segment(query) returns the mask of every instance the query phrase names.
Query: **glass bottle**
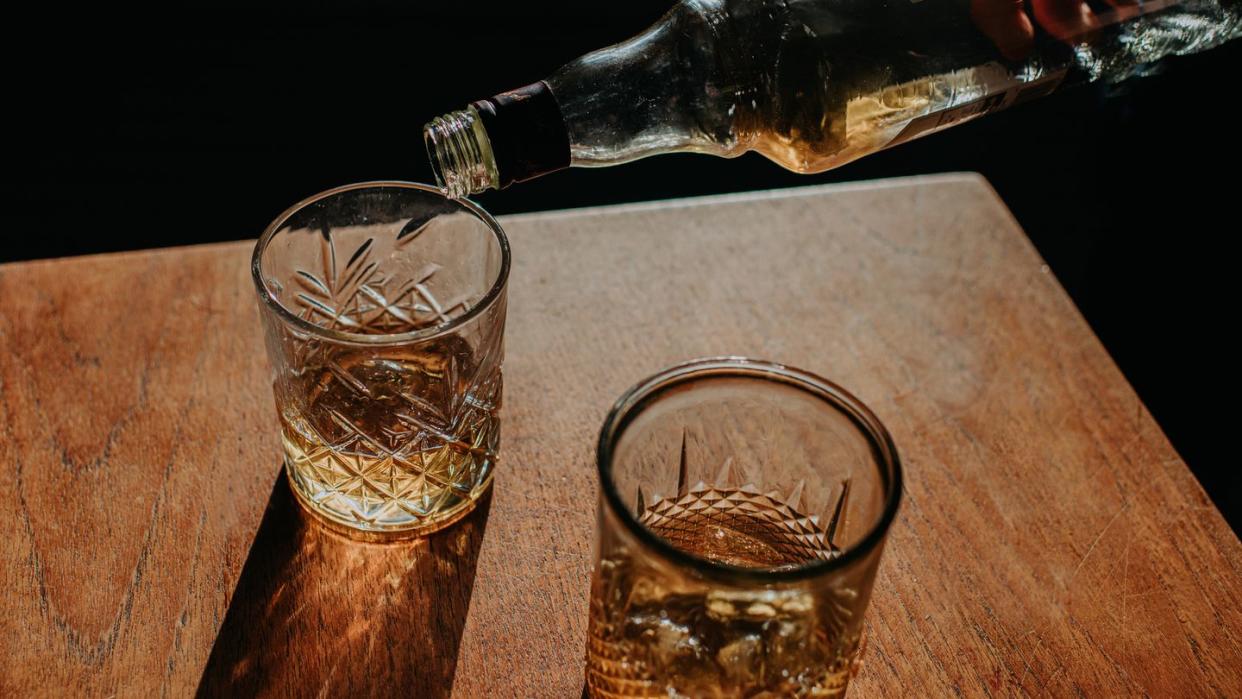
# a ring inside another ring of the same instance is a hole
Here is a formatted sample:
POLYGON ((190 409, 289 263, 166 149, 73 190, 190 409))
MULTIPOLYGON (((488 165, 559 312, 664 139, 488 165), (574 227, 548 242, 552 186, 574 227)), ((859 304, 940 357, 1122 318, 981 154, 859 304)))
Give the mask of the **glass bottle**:
POLYGON ((502 187, 570 166, 609 166, 667 152, 697 152, 730 158, 752 150, 799 174, 821 172, 883 149, 1049 93, 1065 84, 1098 80, 1118 81, 1137 74, 1167 55, 1195 53, 1242 35, 1242 0, 1153 0, 1100 12, 1090 33, 1056 39, 1041 32, 1020 58, 1008 59, 972 20, 971 0, 682 0, 651 28, 627 41, 595 51, 567 64, 545 80, 477 102, 429 122, 423 133, 438 182, 453 198, 502 187))

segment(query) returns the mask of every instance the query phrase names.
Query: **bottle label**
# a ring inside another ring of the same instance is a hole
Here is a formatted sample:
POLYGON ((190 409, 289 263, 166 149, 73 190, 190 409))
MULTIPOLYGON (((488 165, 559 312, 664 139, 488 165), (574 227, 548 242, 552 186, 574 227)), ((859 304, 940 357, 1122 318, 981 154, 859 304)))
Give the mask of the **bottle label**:
POLYGON ((1054 91, 1065 77, 1067 70, 1063 69, 1028 82, 997 86, 984 96, 944 110, 930 113, 912 120, 888 143, 889 147, 960 124, 991 112, 999 111, 1020 103, 1044 96, 1054 91))
POLYGON ((489 140, 498 173, 498 188, 504 189, 514 182, 521 182, 568 167, 571 163, 569 135, 559 105, 548 84, 541 81, 471 103, 480 117, 489 140))

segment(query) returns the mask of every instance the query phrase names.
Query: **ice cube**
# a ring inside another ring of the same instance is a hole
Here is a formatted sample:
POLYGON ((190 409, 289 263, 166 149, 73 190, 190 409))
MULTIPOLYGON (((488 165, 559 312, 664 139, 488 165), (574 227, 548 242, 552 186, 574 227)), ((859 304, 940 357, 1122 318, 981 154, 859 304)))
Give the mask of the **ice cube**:
POLYGON ((757 634, 743 635, 720 648, 716 656, 716 660, 724 675, 734 684, 746 687, 754 686, 761 683, 761 675, 763 667, 763 641, 757 634))
POLYGON ((736 621, 762 622, 777 619, 792 619, 811 614, 814 608, 814 601, 810 593, 799 589, 770 590, 712 590, 707 593, 706 604, 708 616, 721 622, 736 621))

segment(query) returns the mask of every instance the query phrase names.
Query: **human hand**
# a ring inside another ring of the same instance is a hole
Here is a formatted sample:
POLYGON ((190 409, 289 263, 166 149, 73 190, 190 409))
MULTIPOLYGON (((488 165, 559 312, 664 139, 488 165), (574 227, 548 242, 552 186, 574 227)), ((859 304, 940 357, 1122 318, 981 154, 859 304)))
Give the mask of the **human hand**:
MULTIPOLYGON (((978 28, 992 40, 1005 58, 1015 60, 1025 57, 1032 48, 1035 34, 1034 26, 1025 9, 1028 0, 971 0, 970 16, 978 28)), ((1100 17, 1082 0, 1029 0, 1034 20, 1051 35, 1065 42, 1077 41, 1101 26, 1100 17)), ((1121 16, 1137 12, 1138 0, 1106 0, 1121 16)))

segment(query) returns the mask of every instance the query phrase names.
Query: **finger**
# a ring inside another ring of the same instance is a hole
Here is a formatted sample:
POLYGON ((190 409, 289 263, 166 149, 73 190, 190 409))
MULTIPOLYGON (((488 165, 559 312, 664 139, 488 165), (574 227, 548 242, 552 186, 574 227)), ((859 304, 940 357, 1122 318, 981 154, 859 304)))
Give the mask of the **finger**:
POLYGON ((1140 14, 1142 6, 1140 0, 1104 0, 1111 7, 1108 11, 1097 14, 1097 19, 1100 25, 1102 26, 1126 21, 1140 14))
POLYGON ((1010 60, 1018 60, 1026 56, 1033 46, 1034 29, 1030 19, 1023 10, 1023 0, 971 0, 970 12, 973 22, 996 46, 1003 56, 1010 60))
POLYGON ((1050 34, 1060 40, 1070 42, 1082 39, 1099 26, 1099 19, 1083 0, 1033 0, 1033 11, 1036 21, 1050 34))

